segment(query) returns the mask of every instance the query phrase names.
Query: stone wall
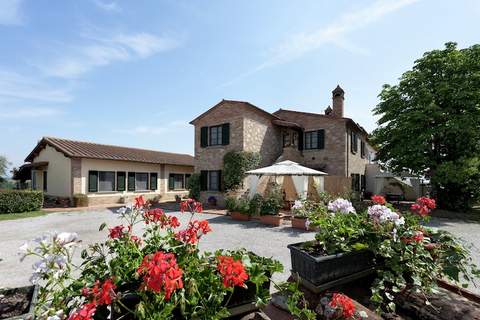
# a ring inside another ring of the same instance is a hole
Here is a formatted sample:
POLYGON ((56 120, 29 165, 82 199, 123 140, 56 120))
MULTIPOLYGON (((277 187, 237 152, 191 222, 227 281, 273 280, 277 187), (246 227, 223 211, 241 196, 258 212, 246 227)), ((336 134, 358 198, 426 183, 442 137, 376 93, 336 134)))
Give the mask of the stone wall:
POLYGON ((71 158, 71 169, 72 191, 72 195, 78 194, 82 193, 82 180, 81 161, 83 161, 79 158, 71 158))
POLYGON ((268 166, 274 163, 282 153, 282 146, 281 129, 278 127, 273 125, 270 119, 267 118, 254 112, 245 114, 244 123, 244 129, 243 150, 251 152, 259 152, 262 157, 260 167, 268 166))

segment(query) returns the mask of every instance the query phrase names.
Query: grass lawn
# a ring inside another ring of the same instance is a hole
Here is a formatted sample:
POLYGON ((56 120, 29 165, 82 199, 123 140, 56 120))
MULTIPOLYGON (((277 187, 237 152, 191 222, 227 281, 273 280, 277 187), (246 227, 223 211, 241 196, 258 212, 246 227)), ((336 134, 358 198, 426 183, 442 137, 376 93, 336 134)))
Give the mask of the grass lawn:
POLYGON ((48 214, 48 212, 40 210, 38 211, 27 212, 19 213, 14 213, 0 214, 0 221, 9 220, 13 220, 41 216, 48 214))

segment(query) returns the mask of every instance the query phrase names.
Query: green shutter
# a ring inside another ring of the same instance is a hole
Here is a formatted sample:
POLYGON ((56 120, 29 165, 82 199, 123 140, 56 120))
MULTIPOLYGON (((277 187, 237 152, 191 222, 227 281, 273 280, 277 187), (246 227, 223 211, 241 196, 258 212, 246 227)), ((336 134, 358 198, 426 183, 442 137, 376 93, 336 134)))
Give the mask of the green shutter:
POLYGON ((88 182, 88 192, 97 192, 98 190, 98 171, 89 171, 88 182))
POLYGON ((323 129, 317 131, 317 149, 324 149, 325 145, 325 130, 323 129))
POLYGON ((230 124, 228 123, 222 125, 222 145, 227 145, 229 144, 230 130, 230 124))
POLYGON ((205 191, 208 190, 208 171, 201 171, 200 176, 200 181, 201 191, 205 191))
POLYGON ((204 148, 208 146, 208 127, 201 127, 201 139, 200 143, 202 148, 204 148))
POLYGON ((222 171, 220 170, 218 170, 218 181, 219 191, 223 191, 224 187, 222 176, 222 171))
POLYGON ((157 190, 157 184, 158 174, 156 173, 150 173, 150 190, 154 190, 153 191, 157 190))
POLYGON ((304 134, 305 134, 303 130, 298 133, 299 134, 298 147, 299 150, 303 150, 304 148, 304 134))
POLYGON ((169 175, 169 180, 168 189, 170 190, 174 190, 175 188, 175 176, 172 174, 169 175))
POLYGON ((128 172, 128 191, 135 191, 135 172, 128 172))
POLYGON ((117 179, 116 183, 117 187, 117 191, 125 191, 125 183, 126 173, 124 172, 117 172, 117 179))

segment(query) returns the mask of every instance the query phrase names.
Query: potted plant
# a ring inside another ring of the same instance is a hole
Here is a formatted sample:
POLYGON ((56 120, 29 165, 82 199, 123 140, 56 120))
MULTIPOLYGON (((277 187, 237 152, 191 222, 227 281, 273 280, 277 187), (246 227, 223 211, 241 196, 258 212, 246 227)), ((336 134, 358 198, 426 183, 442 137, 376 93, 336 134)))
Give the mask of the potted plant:
POLYGON ((8 320, 33 319, 34 311, 37 302, 38 288, 36 285, 14 288, 0 289, 0 318, 8 320))
POLYGON ((226 204, 226 207, 229 212, 232 219, 240 221, 246 221, 250 220, 249 207, 249 203, 248 199, 243 198, 237 199, 236 197, 232 196, 231 197, 227 197, 225 200, 226 204))
MULTIPOLYGON (((243 250, 230 251, 222 250, 212 253, 199 251, 198 244, 201 238, 212 231, 207 220, 196 220, 195 214, 202 211, 202 205, 190 198, 180 203, 180 211, 187 215, 187 225, 182 228, 177 216, 165 214, 160 208, 152 209, 141 195, 131 207, 118 209, 124 223, 109 228, 104 242, 93 244, 81 252, 81 264, 74 264, 72 256, 80 241, 77 234, 64 232, 47 234, 22 246, 23 254, 37 257, 41 260, 36 262, 32 281, 40 283, 35 315, 38 319, 84 320, 101 319, 219 319, 234 315, 235 309, 232 304, 262 305, 268 302, 269 296, 268 289, 271 275, 281 269, 281 265, 275 260, 256 256, 243 250), (133 233, 136 225, 145 230, 141 237, 133 233)), ((107 224, 101 224, 99 231, 105 230, 107 224)))
POLYGON ((207 200, 207 202, 209 205, 210 206, 216 207, 217 205, 217 198, 214 196, 209 196, 207 200))
POLYGON ((264 198, 261 204, 260 209, 260 221, 265 224, 279 226, 282 224, 283 218, 279 213, 279 212, 283 205, 283 199, 281 191, 278 186, 273 186, 271 190, 267 194, 264 198))
POLYGON ((86 194, 82 194, 78 193, 73 195, 74 205, 74 207, 88 207, 88 197, 86 194))
POLYGON ((307 200, 296 200, 294 204, 291 209, 293 216, 291 221, 292 223, 292 227, 298 229, 310 231, 315 229, 310 224, 310 217, 315 217, 313 216, 321 215, 326 213, 326 207, 323 203, 319 203, 307 200))
POLYGON ((395 295, 408 289, 426 296, 434 291, 438 278, 446 278, 458 282, 460 273, 469 282, 473 275, 480 274, 470 257, 467 249, 448 232, 427 228, 423 224, 429 213, 436 205, 433 199, 421 198, 413 205, 410 212, 398 213, 382 196, 373 196, 374 204, 364 211, 356 212, 349 200, 339 199, 329 202, 328 207, 329 213, 312 217, 312 224, 319 227, 314 241, 289 245, 292 261, 292 272, 298 274, 301 279, 315 286, 326 286, 333 281, 346 277, 365 273, 374 268, 376 277, 371 287, 371 302, 381 311, 395 311, 395 295))

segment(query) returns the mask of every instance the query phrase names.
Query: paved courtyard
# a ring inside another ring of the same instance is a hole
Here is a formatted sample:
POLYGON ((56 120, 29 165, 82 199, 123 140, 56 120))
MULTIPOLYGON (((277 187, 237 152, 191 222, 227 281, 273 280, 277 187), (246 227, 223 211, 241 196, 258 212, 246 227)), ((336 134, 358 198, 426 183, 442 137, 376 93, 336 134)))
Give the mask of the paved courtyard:
MULTIPOLYGON (((95 242, 102 241, 107 237, 107 231, 98 232, 98 226, 105 221, 110 227, 121 223, 116 213, 109 210, 98 210, 63 213, 55 213, 35 218, 0 222, 0 287, 14 287, 28 284, 31 271, 31 265, 36 259, 27 259, 23 262, 19 261, 17 253, 18 249, 24 242, 49 231, 62 231, 77 232, 82 240, 82 247, 95 242)), ((234 221, 225 216, 208 214, 197 214, 197 219, 208 219, 213 231, 202 238, 200 244, 200 249, 211 251, 222 248, 228 249, 245 248, 263 256, 270 256, 277 259, 284 265, 285 271, 281 274, 276 274, 273 280, 285 280, 289 277, 290 263, 290 257, 287 244, 314 239, 314 233, 299 231, 288 226, 276 227, 269 227, 253 221, 247 222, 234 221)), ((430 225, 447 230, 474 244, 473 255, 475 262, 480 266, 480 224, 442 219, 432 219, 430 225)), ((176 212, 171 213, 178 217, 184 226, 187 222, 190 215, 176 212)), ((471 287, 470 290, 480 293, 480 288, 471 287)), ((78 258, 81 248, 76 251, 78 258)), ((140 234, 140 230, 134 230, 136 234, 140 234)))

